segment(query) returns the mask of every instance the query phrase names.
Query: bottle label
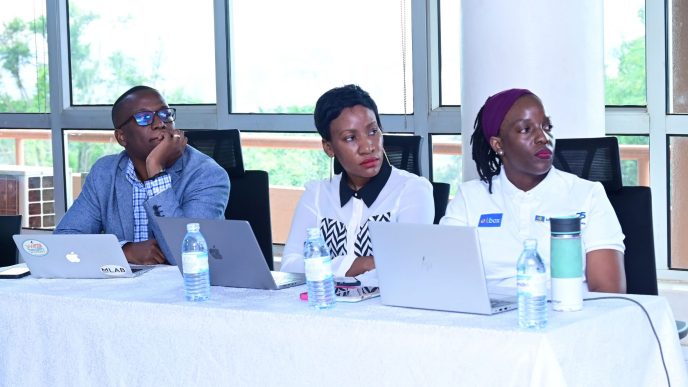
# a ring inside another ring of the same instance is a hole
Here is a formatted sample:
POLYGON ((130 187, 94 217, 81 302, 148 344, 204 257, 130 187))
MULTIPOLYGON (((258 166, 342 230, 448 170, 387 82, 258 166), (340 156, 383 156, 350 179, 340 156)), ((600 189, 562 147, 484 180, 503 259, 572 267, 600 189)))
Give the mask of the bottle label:
POLYGON ((517 285, 518 293, 526 295, 531 297, 535 297, 546 296, 547 292, 547 273, 536 273, 532 274, 517 274, 517 285))
POLYGON ((182 258, 183 270, 185 274, 199 274, 208 271, 208 254, 205 252, 182 252, 182 258))
POLYGON ((321 281, 326 279, 332 275, 331 259, 327 256, 322 256, 318 257, 313 257, 305 259, 305 272, 307 281, 321 281))

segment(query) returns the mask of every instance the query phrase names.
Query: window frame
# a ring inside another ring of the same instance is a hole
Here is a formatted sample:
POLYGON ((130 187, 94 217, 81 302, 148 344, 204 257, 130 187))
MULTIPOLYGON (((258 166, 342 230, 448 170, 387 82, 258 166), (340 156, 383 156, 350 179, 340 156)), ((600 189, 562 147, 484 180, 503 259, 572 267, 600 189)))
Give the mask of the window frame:
MULTIPOLYGON (((607 107, 605 116, 608 135, 625 134, 650 135, 650 166, 655 239, 662 242, 655 244, 659 278, 688 280, 688 273, 680 270, 670 270, 668 266, 668 218, 667 137, 672 134, 688 135, 688 115, 668 115, 667 85, 668 75, 667 30, 668 2, 646 2, 646 51, 647 107, 607 107)), ((113 129, 109 118, 110 106, 71 106, 67 25, 67 0, 46 1, 46 12, 48 39, 50 100, 50 113, 28 114, 0 114, 0 128, 45 128, 51 130, 54 153, 54 179, 63 182, 63 189, 55 191, 56 216, 60 218, 64 214, 66 206, 65 173, 65 144, 62 131, 69 129, 113 129)), ((411 97, 414 114, 382 114, 383 127, 398 133, 410 133, 422 136, 428 145, 430 134, 456 134, 461 132, 461 108, 457 106, 440 106, 439 47, 439 0, 427 0, 411 2, 412 56, 408 62, 412 67, 414 93, 411 97)), ((213 0, 215 25, 216 105, 177 105, 179 116, 178 127, 187 129, 239 128, 244 131, 277 132, 300 132, 313 128, 312 116, 300 114, 231 114, 230 109, 231 97, 229 87, 231 76, 228 57, 227 10, 233 0, 213 0)), ((423 174, 430 177, 430 147, 424 146, 420 155, 423 174)))

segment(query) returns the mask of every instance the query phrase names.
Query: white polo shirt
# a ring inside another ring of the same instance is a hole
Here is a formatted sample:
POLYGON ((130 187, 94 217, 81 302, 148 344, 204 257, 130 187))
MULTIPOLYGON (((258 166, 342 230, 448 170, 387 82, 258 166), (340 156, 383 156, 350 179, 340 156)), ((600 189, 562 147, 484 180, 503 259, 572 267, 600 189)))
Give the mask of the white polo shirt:
MULTIPOLYGON (((307 228, 318 227, 328 246, 333 259, 332 263, 335 276, 344 276, 356 257, 374 255, 368 232, 368 222, 377 221, 432 224, 434 217, 433 189, 428 179, 385 165, 379 174, 357 193, 353 192, 342 179, 343 174, 336 175, 330 180, 315 181, 308 183, 295 211, 288 239, 283 252, 281 271, 304 273, 303 249, 307 228)), ((372 271, 364 274, 374 281, 377 275, 372 271)), ((363 282, 363 278, 356 276, 363 282)))
MULTIPOLYGON (((515 286, 516 264, 526 238, 535 238, 538 242, 538 251, 549 272, 550 250, 550 217, 577 215, 581 217, 581 238, 584 253, 600 249, 612 249, 624 252, 624 236, 615 213, 601 184, 582 179, 572 174, 560 171, 552 167, 545 179, 528 192, 521 191, 508 180, 504 172, 492 178, 492 194, 488 193, 488 184, 477 179, 460 185, 458 193, 448 206, 446 214, 439 223, 449 225, 460 225, 477 227, 489 286, 515 286)), ((586 260, 582 256, 584 268, 586 260)))

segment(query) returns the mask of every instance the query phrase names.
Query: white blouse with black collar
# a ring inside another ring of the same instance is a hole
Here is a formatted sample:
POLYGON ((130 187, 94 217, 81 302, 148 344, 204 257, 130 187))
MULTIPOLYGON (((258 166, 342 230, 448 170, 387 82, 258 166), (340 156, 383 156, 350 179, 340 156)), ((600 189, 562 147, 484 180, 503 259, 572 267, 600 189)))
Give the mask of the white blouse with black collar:
POLYGON ((434 216, 434 206, 432 185, 424 178, 383 164, 381 172, 357 192, 352 191, 342 179, 345 174, 336 175, 329 179, 308 183, 296 209, 288 239, 282 256, 281 271, 304 273, 303 249, 307 228, 319 227, 330 251, 334 276, 344 276, 356 258, 362 256, 375 256, 368 232, 368 222, 377 221, 432 224, 434 216))

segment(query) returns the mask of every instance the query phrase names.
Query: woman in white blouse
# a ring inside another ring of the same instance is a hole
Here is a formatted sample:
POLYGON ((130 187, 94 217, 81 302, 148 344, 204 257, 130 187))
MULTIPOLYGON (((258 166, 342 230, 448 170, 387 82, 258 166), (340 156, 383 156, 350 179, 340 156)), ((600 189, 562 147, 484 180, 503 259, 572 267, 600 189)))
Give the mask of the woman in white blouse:
MULTIPOLYGON (((303 248, 307 228, 318 227, 329 247, 335 276, 357 276, 375 269, 373 248, 368 231, 368 222, 376 221, 416 223, 432 223, 434 215, 434 205, 431 185, 426 179, 391 166, 384 155, 382 130, 377 106, 368 93, 356 85, 347 85, 329 90, 317 100, 314 115, 315 126, 322 138, 323 149, 330 158, 336 157, 343 169, 342 173, 328 179, 308 183, 295 212, 288 240, 283 253, 281 270, 288 272, 304 272, 303 248)), ((358 278, 364 281, 374 273, 358 278)))

